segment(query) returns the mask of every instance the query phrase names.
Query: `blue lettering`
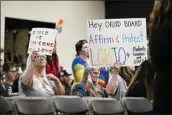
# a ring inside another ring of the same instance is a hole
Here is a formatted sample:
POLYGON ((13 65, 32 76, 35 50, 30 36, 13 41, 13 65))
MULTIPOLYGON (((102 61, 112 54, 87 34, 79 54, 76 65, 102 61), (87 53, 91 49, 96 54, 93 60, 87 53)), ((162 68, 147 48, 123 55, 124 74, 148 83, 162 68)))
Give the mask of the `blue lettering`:
POLYGON ((143 42, 144 38, 143 40, 143 35, 141 31, 139 36, 135 36, 131 33, 130 35, 122 34, 122 37, 123 43, 134 43, 132 42, 137 43, 143 42))

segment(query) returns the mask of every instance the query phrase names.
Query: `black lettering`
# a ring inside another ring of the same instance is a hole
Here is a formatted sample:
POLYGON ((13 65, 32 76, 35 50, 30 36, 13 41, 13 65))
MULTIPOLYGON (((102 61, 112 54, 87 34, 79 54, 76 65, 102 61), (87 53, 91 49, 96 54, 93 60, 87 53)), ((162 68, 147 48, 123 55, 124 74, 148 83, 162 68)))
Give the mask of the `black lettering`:
POLYGON ((42 36, 39 36, 39 40, 43 39, 42 38, 42 36))
POLYGON ((142 21, 138 20, 138 26, 140 27, 142 25, 142 21))
POLYGON ((91 19, 91 21, 88 21, 89 27, 90 28, 94 28, 94 23, 91 19))
POLYGON ((109 28, 110 24, 109 25, 109 21, 106 21, 105 23, 105 27, 108 28, 109 28))
POLYGON ((105 23, 105 27, 108 28, 120 27, 121 26, 121 22, 119 21, 106 21, 105 23))
POLYGON ((48 35, 48 31, 45 31, 45 35, 48 35))

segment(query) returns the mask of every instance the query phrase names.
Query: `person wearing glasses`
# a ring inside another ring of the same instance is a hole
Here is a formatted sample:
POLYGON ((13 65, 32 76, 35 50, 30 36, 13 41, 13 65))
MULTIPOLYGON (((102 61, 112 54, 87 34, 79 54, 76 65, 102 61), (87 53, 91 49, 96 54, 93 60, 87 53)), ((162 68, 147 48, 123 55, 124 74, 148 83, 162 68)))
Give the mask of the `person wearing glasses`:
POLYGON ((46 74, 46 56, 39 53, 39 52, 34 51, 28 56, 26 65, 26 69, 23 74, 24 75, 21 75, 19 82, 19 92, 22 96, 23 94, 26 96, 47 96, 60 95, 64 95, 65 93, 64 87, 63 86, 60 81, 55 75, 51 74, 46 74))
POLYGON ((17 73, 17 69, 15 64, 13 63, 4 63, 3 66, 3 70, 4 78, 5 79, 1 80, 0 89, 0 95, 3 96, 11 96, 13 92, 12 89, 13 84, 16 79, 17 73))

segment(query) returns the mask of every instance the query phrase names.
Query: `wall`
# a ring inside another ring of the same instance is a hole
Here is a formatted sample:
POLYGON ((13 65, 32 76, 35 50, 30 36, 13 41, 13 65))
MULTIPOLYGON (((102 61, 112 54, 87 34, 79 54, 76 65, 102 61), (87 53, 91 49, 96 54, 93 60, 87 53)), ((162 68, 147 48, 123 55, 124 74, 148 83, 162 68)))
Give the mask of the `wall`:
MULTIPOLYGON (((2 1, 1 4, 1 42, 0 46, 4 49, 4 41, 5 17, 19 18, 24 19, 40 21, 48 22, 52 22, 56 23, 60 18, 62 18, 64 22, 62 33, 61 32, 58 36, 58 42, 57 46, 58 54, 60 58, 60 61, 64 68, 71 72, 71 65, 72 61, 75 56, 75 44, 78 40, 82 39, 86 39, 86 20, 91 19, 103 19, 104 17, 104 2, 102 1, 2 1)), ((3 54, 2 57, 3 59, 3 54)))

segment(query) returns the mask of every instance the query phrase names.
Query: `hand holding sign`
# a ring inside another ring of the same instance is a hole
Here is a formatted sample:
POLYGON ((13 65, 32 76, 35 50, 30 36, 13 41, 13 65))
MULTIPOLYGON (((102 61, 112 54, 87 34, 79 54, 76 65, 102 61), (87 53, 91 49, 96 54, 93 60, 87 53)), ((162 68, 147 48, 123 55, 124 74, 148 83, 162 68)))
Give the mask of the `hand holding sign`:
POLYGON ((113 66, 112 69, 111 75, 112 74, 116 74, 117 75, 119 73, 121 65, 120 65, 119 61, 116 61, 113 66))

